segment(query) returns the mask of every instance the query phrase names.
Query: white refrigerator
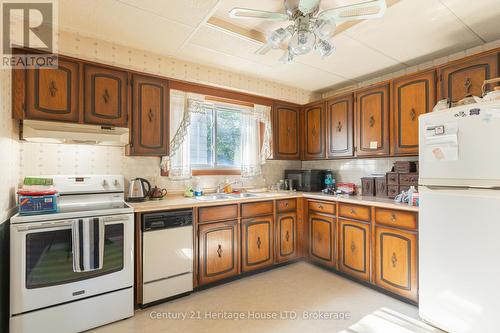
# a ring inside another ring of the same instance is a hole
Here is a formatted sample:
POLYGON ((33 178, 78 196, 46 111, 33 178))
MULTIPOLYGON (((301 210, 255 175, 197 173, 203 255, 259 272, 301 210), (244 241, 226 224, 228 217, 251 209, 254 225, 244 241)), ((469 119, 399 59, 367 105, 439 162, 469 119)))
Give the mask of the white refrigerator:
POLYGON ((419 220, 419 313, 423 320, 445 331, 455 333, 500 333, 500 124, 500 101, 468 105, 422 115, 419 119, 419 187, 420 197, 419 220))

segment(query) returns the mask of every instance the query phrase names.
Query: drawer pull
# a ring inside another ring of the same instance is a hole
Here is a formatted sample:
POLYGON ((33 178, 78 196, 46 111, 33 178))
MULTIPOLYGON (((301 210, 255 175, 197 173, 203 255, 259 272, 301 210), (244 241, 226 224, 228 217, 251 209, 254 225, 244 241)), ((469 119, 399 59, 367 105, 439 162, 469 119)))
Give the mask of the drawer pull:
POLYGON ((356 248, 356 246, 354 242, 353 240, 351 243, 351 248, 350 246, 351 252, 355 252, 356 248))
POLYGON ((290 232, 286 231, 285 238, 285 239, 288 243, 289 239, 289 233, 290 232))
POLYGON ((355 210, 351 208, 350 211, 350 213, 355 215, 356 213, 356 211, 355 210))
POLYGON ((393 213, 391 213, 391 220, 392 222, 396 222, 397 218, 395 214, 393 213))
POLYGON ((393 252, 391 260, 392 264, 395 269, 396 265, 396 264, 398 260, 396 256, 395 252, 393 252))
POLYGON ((289 203, 287 202, 285 202, 285 207, 288 207, 289 203))
POLYGON ((318 206, 319 209, 323 209, 324 208, 321 204, 319 205, 318 206))
POLYGON ((259 250, 261 246, 261 241, 260 237, 257 237, 257 246, 259 250))
POLYGON ((220 243, 218 246, 217 253, 219 258, 223 257, 222 256, 222 247, 220 243))

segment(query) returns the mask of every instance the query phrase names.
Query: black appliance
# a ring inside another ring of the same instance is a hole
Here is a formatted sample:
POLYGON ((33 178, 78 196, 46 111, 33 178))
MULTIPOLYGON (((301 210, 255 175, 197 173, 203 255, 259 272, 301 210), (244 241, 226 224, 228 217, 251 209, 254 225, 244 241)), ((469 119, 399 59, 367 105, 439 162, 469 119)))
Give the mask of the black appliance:
POLYGON ((318 192, 322 191, 325 187, 324 181, 326 175, 329 170, 322 170, 310 169, 308 170, 285 170, 285 179, 291 179, 293 184, 294 189, 298 191, 309 192, 318 192))

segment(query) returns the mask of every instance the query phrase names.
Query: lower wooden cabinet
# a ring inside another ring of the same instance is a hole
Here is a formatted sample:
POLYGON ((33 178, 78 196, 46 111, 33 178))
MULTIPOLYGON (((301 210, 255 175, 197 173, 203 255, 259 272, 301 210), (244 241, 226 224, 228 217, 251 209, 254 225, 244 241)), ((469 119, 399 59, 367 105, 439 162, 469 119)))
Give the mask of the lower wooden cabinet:
POLYGON ((265 267, 273 264, 273 242, 274 220, 272 216, 264 216, 255 218, 243 219, 241 222, 241 236, 242 242, 241 246, 242 250, 242 271, 245 272, 265 267))
POLYGON ((284 213, 277 215, 276 226, 276 262, 284 262, 296 258, 297 254, 297 215, 294 211, 289 213, 284 213))
POLYGON ((224 222, 204 224, 199 224, 198 235, 199 257, 199 284, 201 285, 237 275, 239 274, 239 235, 238 220, 224 222))
POLYGON ((339 264, 340 270, 360 279, 370 281, 370 224, 341 219, 339 220, 340 230, 339 240, 340 242, 340 260, 339 264))
POLYGON ((323 264, 333 266, 335 263, 335 217, 311 213, 309 216, 309 254, 311 258, 323 264))
POLYGON ((412 232, 377 226, 375 230, 376 237, 375 244, 375 283, 379 286, 414 301, 417 301, 417 237, 415 232, 412 232))

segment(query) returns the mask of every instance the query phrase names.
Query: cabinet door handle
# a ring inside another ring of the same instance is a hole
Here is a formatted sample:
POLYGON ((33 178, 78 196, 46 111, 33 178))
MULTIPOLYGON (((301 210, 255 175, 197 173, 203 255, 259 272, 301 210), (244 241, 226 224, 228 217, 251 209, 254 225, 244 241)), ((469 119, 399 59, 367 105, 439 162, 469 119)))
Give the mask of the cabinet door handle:
POLYGON ((260 237, 257 237, 257 246, 259 250, 261 247, 261 241, 260 237))
POLYGON ((317 136, 316 135, 316 129, 317 128, 313 127, 311 132, 313 137, 317 136))
POLYGON ((317 238, 319 243, 320 242, 322 241, 322 234, 320 233, 319 232, 317 238))
POLYGON ((369 119, 369 123, 370 127, 374 127, 375 123, 375 119, 373 115, 371 115, 369 119))
POLYGON ((391 213, 391 221, 394 222, 398 219, 397 218, 395 214, 393 213, 391 213))
POLYGON ((396 256, 395 252, 393 252, 391 259, 392 264, 395 269, 396 265, 396 264, 398 260, 396 256))
POLYGON ((110 98, 109 92, 107 88, 106 90, 105 88, 104 93, 102 97, 104 101, 105 104, 107 104, 110 98))
POLYGON ((221 244, 218 244, 218 246, 217 253, 219 258, 223 257, 222 256, 222 252, 223 253, 221 244))
POLYGON ((287 202, 285 202, 285 207, 288 207, 289 203, 287 202))
POLYGON ((336 127, 338 132, 341 132, 342 130, 342 123, 339 121, 336 127))
POLYGON ((414 108, 412 108, 410 112, 410 117, 413 122, 416 118, 416 112, 414 108))
POLYGON ((289 126, 287 129, 287 136, 289 137, 291 134, 291 129, 289 126))
POLYGON ((49 92, 52 97, 54 97, 57 92, 58 88, 56 86, 55 81, 52 80, 49 85, 49 92))
POLYGON ((355 252, 356 248, 356 246, 354 242, 353 240, 351 243, 351 248, 350 246, 351 252, 355 252))
POLYGON ((466 91, 466 95, 468 95, 470 92, 470 90, 472 86, 472 82, 471 78, 466 78, 465 82, 464 83, 464 87, 466 91))
POLYGON ((288 243, 289 239, 289 233, 290 232, 286 231, 285 238, 285 239, 288 243))
POLYGON ((150 107, 148 114, 149 121, 152 122, 154 115, 154 114, 151 108, 150 107))

